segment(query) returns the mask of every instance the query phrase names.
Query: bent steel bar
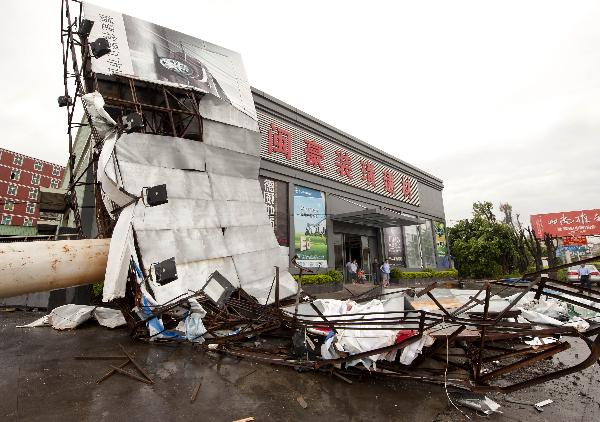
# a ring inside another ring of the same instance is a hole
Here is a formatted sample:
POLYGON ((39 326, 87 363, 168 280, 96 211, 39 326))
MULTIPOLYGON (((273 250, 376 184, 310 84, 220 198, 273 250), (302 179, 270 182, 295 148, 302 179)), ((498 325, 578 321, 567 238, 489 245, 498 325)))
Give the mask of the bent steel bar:
POLYGON ((570 348, 570 344, 566 342, 559 343, 530 357, 525 358, 514 363, 484 374, 479 377, 479 382, 484 383, 489 379, 496 378, 522 368, 528 364, 532 364, 538 361, 546 358, 570 348))
POLYGON ((500 391, 498 392, 510 393, 524 388, 533 386, 577 372, 581 371, 591 366, 599 360, 600 356, 600 335, 598 335, 592 343, 587 345, 590 349, 590 353, 585 360, 574 366, 553 372, 547 373, 529 380, 524 381, 514 384, 502 387, 501 386, 479 385, 473 387, 471 391, 479 392, 500 391))

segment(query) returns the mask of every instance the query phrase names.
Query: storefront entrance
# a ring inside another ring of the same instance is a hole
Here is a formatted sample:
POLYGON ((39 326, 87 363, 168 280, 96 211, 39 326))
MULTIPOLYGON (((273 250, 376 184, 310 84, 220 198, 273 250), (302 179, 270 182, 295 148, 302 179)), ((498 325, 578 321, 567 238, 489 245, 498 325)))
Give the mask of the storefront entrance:
POLYGON ((372 264, 376 258, 380 262, 378 237, 377 233, 374 229, 371 233, 367 234, 343 233, 334 233, 334 239, 335 263, 336 269, 343 271, 346 282, 350 282, 347 276, 345 264, 350 261, 356 260, 358 268, 364 270, 366 281, 373 282, 372 268, 372 264))

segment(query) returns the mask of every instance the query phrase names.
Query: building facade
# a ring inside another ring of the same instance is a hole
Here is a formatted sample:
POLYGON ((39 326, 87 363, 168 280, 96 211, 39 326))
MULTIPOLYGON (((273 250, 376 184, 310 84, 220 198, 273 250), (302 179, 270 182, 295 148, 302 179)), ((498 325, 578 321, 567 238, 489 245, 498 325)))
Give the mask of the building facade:
POLYGON ((280 246, 288 248, 290 257, 297 256, 301 265, 325 270, 334 268, 343 269, 347 260, 356 260, 368 275, 375 262, 380 263, 386 258, 394 266, 410 269, 431 268, 445 268, 449 266, 442 195, 443 185, 441 180, 324 123, 313 117, 254 88, 253 93, 261 135, 260 181, 265 202, 280 246))
POLYGON ((38 201, 40 187, 59 188, 64 175, 65 167, 59 165, 0 148, 0 187, 1 219, 0 234, 13 234, 15 226, 35 227, 40 219, 40 213, 38 201))

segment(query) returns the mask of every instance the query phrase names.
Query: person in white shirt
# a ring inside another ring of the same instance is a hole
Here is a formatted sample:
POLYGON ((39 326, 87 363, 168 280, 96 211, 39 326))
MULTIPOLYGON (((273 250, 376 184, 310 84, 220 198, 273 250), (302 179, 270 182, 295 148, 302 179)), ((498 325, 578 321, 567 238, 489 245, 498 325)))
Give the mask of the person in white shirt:
POLYGON ((355 283, 356 282, 357 272, 358 267, 356 263, 356 260, 352 261, 353 260, 349 260, 346 265, 347 278, 347 282, 349 281, 353 283, 355 283))
POLYGON ((388 286, 390 281, 390 266, 387 259, 386 259, 380 268, 382 272, 382 285, 384 288, 388 286))
POLYGON ((357 279, 357 273, 358 267, 357 262, 358 261, 354 260, 350 263, 350 277, 353 283, 356 283, 357 279))
POLYGON ((590 279, 590 275, 591 271, 590 270, 585 264, 581 264, 580 268, 578 268, 579 281, 580 281, 582 287, 590 289, 592 288, 590 279))

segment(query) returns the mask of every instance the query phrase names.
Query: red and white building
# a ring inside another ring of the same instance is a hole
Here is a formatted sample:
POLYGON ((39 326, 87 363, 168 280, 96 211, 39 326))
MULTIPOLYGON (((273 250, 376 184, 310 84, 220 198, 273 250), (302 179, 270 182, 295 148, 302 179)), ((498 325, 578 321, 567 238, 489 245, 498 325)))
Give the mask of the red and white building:
POLYGON ((0 148, 0 225, 7 226, 35 226, 40 218, 40 213, 38 201, 40 187, 59 188, 65 173, 65 167, 52 163, 0 148))

